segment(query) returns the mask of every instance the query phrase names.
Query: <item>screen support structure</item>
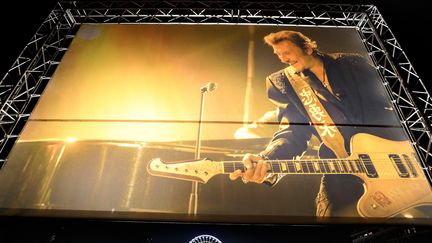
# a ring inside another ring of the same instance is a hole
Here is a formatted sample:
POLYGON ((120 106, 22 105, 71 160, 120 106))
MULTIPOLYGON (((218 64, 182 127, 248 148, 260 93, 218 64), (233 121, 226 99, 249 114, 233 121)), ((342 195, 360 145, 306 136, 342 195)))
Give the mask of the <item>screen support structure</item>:
POLYGON ((432 161, 431 143, 432 99, 422 80, 417 74, 412 65, 377 8, 372 5, 326 4, 271 2, 263 3, 256 2, 206 1, 179 1, 175 2, 155 1, 135 1, 119 2, 87 1, 83 2, 67 1, 57 3, 13 64, 0 81, 0 167, 7 161, 7 157, 40 96, 81 24, 102 23, 113 24, 207 24, 297 26, 352 27, 357 29, 380 75, 397 112, 402 125, 408 134, 422 164, 424 170, 431 183, 432 161))

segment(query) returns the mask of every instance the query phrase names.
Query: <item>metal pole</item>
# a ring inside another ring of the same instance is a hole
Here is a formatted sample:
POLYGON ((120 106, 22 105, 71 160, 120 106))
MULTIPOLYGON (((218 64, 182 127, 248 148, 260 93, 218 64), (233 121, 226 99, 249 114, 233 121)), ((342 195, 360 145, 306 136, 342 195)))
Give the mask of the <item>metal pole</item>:
MULTIPOLYGON (((198 199, 198 182, 194 181, 192 183, 192 187, 190 195, 188 211, 189 216, 191 214, 196 215, 197 213, 198 199)), ((199 124, 198 131, 195 154, 195 159, 200 159, 201 136, 202 120, 203 116, 204 104, 204 93, 206 92, 201 92, 200 112, 199 117, 199 124)))

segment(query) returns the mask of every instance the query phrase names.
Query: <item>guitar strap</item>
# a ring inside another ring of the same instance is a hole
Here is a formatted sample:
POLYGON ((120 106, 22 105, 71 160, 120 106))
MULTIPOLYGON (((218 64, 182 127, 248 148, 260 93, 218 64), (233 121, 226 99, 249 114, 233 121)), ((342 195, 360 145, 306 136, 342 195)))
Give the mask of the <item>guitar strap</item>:
POLYGON ((345 144, 344 139, 339 130, 333 121, 331 117, 325 109, 317 97, 314 91, 306 81, 307 77, 302 74, 302 76, 298 75, 292 67, 288 67, 284 69, 284 72, 291 85, 301 101, 310 118, 312 123, 324 144, 333 151, 338 158, 347 158, 348 154, 345 148, 345 144))

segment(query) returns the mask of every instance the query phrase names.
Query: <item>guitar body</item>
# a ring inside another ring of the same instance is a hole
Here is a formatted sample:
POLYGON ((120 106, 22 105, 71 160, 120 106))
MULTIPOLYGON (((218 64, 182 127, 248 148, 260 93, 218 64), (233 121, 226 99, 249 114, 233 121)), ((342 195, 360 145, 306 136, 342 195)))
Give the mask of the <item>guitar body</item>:
POLYGON ((360 199, 357 205, 358 212, 364 217, 390 217, 399 213, 409 208, 432 203, 432 193, 430 185, 419 163, 415 157, 413 149, 411 145, 408 141, 394 141, 388 140, 367 134, 357 134, 352 138, 351 145, 351 149, 352 153, 350 158, 357 158, 359 154, 368 154, 378 174, 378 178, 370 178, 365 175, 357 175, 364 181, 365 193, 360 199), (401 163, 405 166, 407 174, 402 173, 404 177, 401 177, 398 168, 393 161, 389 158, 389 154, 398 155, 402 159, 401 163), (410 159, 410 164, 403 160, 407 155, 410 159), (413 168, 409 168, 411 164, 413 168))

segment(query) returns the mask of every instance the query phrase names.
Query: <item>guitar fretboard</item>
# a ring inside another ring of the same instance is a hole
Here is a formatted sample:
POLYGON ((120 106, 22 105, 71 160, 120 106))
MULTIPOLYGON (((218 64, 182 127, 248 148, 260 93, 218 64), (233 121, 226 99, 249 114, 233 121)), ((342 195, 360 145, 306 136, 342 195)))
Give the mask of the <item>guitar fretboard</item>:
MULTIPOLYGON (((327 159, 305 160, 269 160, 265 161, 268 168, 268 173, 285 174, 365 174, 369 177, 379 177, 368 155, 364 154, 360 154, 358 159, 327 159)), ((239 161, 224 161, 224 173, 231 173, 237 170, 246 171, 243 162, 239 161)))

